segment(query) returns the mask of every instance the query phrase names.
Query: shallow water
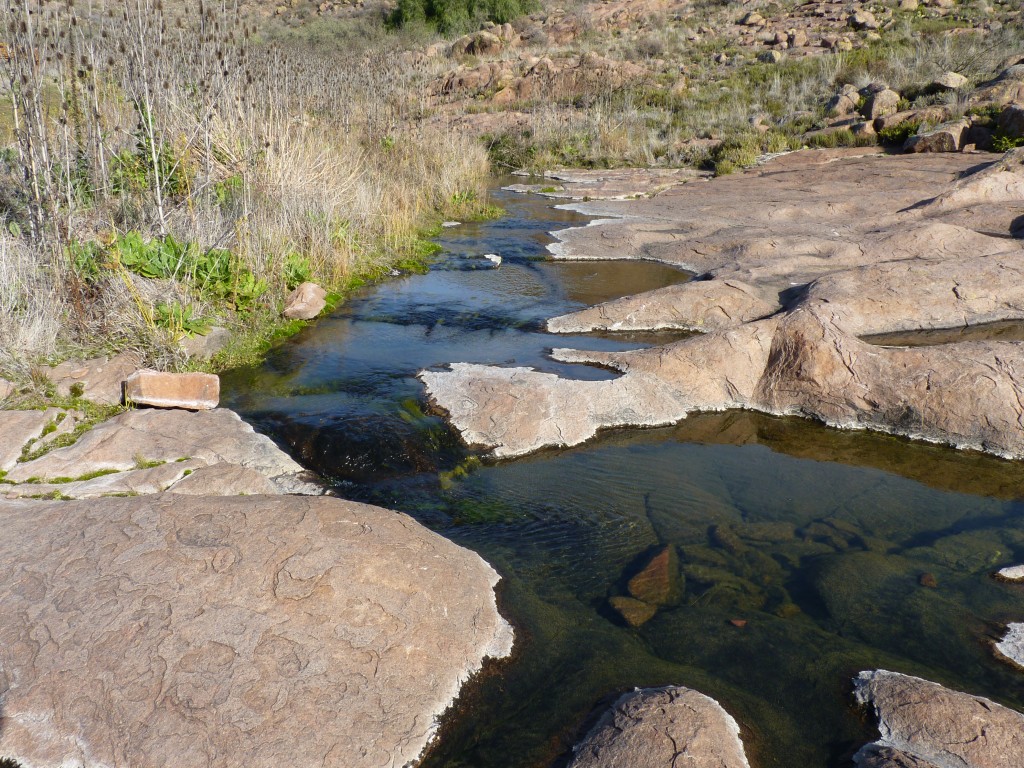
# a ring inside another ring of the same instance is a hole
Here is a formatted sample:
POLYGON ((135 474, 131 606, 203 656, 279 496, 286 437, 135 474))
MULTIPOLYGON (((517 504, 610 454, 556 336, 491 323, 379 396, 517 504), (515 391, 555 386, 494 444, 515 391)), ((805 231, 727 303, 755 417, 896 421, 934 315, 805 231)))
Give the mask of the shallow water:
POLYGON ((489 560, 502 575, 502 610, 518 628, 515 655, 470 685, 424 766, 544 767, 561 762, 596 708, 633 686, 685 684, 715 697, 738 719, 754 768, 842 766, 873 731, 851 704, 849 679, 862 669, 884 667, 923 676, 1024 708, 1024 674, 994 660, 989 644, 1004 622, 1024 618, 1024 587, 994 582, 989 573, 1024 556, 1024 465, 877 434, 838 432, 808 421, 741 412, 692 416, 674 428, 609 432, 585 446, 499 463, 477 462, 440 418, 429 413, 416 371, 454 361, 532 366, 579 379, 613 376, 603 369, 555 363, 545 356, 552 345, 621 350, 658 339, 550 335, 542 332, 544 319, 600 301, 684 280, 685 274, 652 263, 557 263, 544 260, 545 232, 585 220, 551 209, 548 201, 499 193, 510 214, 501 221, 458 227, 441 238, 447 252, 428 275, 405 277, 368 290, 275 351, 263 365, 224 377, 225 402, 338 486, 342 495, 403 510, 489 560), (637 630, 628 628, 607 605, 648 554, 665 545, 677 548, 685 577, 684 596, 637 630), (480 257, 487 252, 504 256, 497 270, 480 257))

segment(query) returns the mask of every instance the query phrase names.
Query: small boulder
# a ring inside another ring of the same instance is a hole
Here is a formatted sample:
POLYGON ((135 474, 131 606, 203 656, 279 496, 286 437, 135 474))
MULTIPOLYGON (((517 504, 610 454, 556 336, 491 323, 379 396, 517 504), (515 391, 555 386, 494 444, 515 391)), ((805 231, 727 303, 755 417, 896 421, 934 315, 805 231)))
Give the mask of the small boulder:
POLYGON ((863 109, 862 113, 865 118, 873 120, 879 117, 893 114, 897 112, 900 100, 900 95, 896 92, 888 88, 883 89, 868 96, 863 109))
POLYGON ((777 64, 781 62, 783 58, 783 54, 777 50, 768 50, 761 53, 758 57, 758 61, 762 62, 762 63, 777 64))
POLYGON ((6 400, 8 398, 15 392, 16 388, 14 384, 6 379, 0 378, 0 401, 6 400))
POLYGON ((640 689, 623 695, 601 718, 581 742, 573 748, 574 756, 569 768, 661 768, 672 765, 689 766, 696 768, 748 768, 748 763, 740 736, 738 723, 712 698, 693 690, 678 685, 657 689, 640 689))
POLYGON ((919 4, 918 0, 900 0, 899 5, 899 10, 911 12, 918 10, 919 4))
POLYGON ((936 78, 930 83, 929 90, 933 92, 950 91, 954 91, 966 87, 969 83, 968 79, 959 73, 951 71, 947 71, 936 78))
POLYGON ((764 26, 768 23, 762 15, 754 11, 752 11, 742 17, 739 23, 744 26, 764 26))
POLYGON ((804 47, 808 45, 809 41, 807 33, 801 29, 788 30, 788 40, 790 48, 804 47))
POLYGON ((915 153, 954 152, 959 151, 965 142, 964 138, 971 126, 970 121, 965 119, 946 123, 924 133, 909 137, 903 147, 904 151, 915 153))
POLYGON ((854 113, 860 100, 860 96, 856 87, 850 84, 846 84, 826 103, 826 110, 829 115, 842 117, 854 113))
POLYGON ((626 622, 630 627, 639 627, 651 619, 657 611, 657 607, 637 599, 625 596, 612 596, 608 601, 610 605, 626 622))
POLYGON ((169 373, 146 369, 136 371, 124 382, 124 398, 126 403, 163 408, 177 408, 191 410, 208 410, 218 407, 220 383, 217 375, 202 373, 169 373))
POLYGON ((304 282, 295 289, 285 300, 285 307, 282 313, 284 317, 291 319, 309 320, 317 317, 326 305, 326 291, 315 283, 309 282, 304 282))
POLYGON ((848 17, 848 21, 849 25, 858 31, 878 29, 880 25, 874 15, 870 11, 861 9, 856 11, 848 17))

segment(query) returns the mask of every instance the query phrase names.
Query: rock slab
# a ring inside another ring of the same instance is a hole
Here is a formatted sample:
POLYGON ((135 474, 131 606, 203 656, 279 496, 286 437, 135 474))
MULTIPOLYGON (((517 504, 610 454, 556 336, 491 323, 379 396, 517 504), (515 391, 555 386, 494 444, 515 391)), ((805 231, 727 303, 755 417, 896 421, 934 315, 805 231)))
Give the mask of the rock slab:
POLYGON ((861 750, 855 758, 856 766, 882 766, 875 756, 879 749, 889 748, 907 757, 906 765, 970 768, 1018 768, 1024 764, 1024 715, 984 698, 947 689, 936 683, 887 670, 863 671, 854 681, 855 695, 859 703, 872 706, 879 722, 880 739, 861 750))
POLYGON ((0 602, 5 608, 0 630, 0 754, 27 765, 254 766, 314 765, 353 768, 406 765, 416 760, 433 734, 435 720, 486 656, 503 657, 511 650, 511 630, 496 611, 493 587, 499 577, 482 559, 427 530, 405 515, 337 499, 294 497, 186 497, 164 496, 61 502, 1 502, 0 602))
POLYGON ((657 689, 642 689, 622 695, 575 748, 570 768, 661 768, 669 766, 680 768, 749 768, 736 721, 712 698, 693 690, 678 685, 657 689))
POLYGON ((178 408, 190 410, 208 410, 218 407, 221 381, 217 375, 204 373, 175 373, 161 372, 149 369, 142 369, 131 374, 125 381, 124 395, 125 401, 132 404, 163 408, 178 408))

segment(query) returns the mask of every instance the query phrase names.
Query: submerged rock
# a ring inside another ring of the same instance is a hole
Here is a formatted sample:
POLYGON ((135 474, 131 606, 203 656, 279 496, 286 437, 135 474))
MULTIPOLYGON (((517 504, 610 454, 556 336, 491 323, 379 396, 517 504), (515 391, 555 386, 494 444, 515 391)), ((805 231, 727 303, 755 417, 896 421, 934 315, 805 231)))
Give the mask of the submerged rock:
POLYGON ((609 598, 608 603, 622 618, 630 627, 640 627, 657 614, 657 606, 651 604, 635 598, 620 595, 609 598))
POLYGON ((983 698, 947 689, 938 684, 914 677, 884 670, 862 672, 854 681, 856 698, 861 705, 871 705, 879 721, 880 739, 861 750, 854 759, 858 767, 891 765, 877 761, 879 750, 890 749, 905 756, 903 765, 957 766, 961 768, 1018 768, 1024 764, 1024 715, 983 698))
POLYGON ((689 768, 749 768, 736 721, 714 700, 694 690, 678 686, 656 689, 640 689, 622 696, 573 750, 574 757, 568 768, 664 768, 668 766, 685 766, 689 768))
POLYGON ((627 589, 634 598, 655 605, 671 605, 680 599, 682 589, 678 555, 674 546, 670 545, 663 548, 652 556, 642 570, 628 580, 627 589))
POLYGON ((482 559, 427 530, 407 516, 371 506, 323 498, 253 496, 242 498, 162 496, 77 502, 1 502, 0 595, 5 611, 0 627, 0 704, 3 710, 0 754, 28 765, 325 766, 352 768, 415 763, 436 728, 436 720, 485 657, 503 657, 511 650, 511 630, 496 610, 493 588, 499 577, 482 559))

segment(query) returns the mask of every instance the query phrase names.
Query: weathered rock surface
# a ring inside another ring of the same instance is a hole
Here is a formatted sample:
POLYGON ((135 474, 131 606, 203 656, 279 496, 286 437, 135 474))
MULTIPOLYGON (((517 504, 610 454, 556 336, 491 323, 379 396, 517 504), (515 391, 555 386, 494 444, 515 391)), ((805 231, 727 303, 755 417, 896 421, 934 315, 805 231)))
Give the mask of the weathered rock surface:
POLYGON ((619 215, 556 234, 560 242, 549 248, 557 258, 644 258, 675 264, 698 274, 700 279, 593 307, 548 321, 551 331, 698 329, 708 333, 643 351, 608 353, 555 349, 552 354, 559 361, 602 365, 624 373, 614 381, 574 381, 525 369, 508 370, 463 364, 450 371, 422 373, 429 394, 471 443, 491 448, 497 456, 517 455, 550 445, 575 445, 604 427, 664 425, 693 411, 750 408, 772 413, 807 415, 836 426, 875 429, 1016 457, 1024 455, 1024 343, 973 341, 914 348, 878 347, 861 340, 865 335, 958 327, 1024 318, 1024 243, 1011 235, 1024 213, 1024 151, 1018 150, 989 165, 961 155, 857 156, 852 151, 790 154, 744 176, 686 185, 641 202, 590 202, 572 207, 595 216, 619 215))
POLYGON ((17 390, 14 384, 6 379, 0 378, 0 402, 11 396, 17 390))
POLYGON ((18 459, 22 454, 23 447, 38 437, 43 430, 51 421, 56 413, 56 409, 51 409, 44 411, 39 410, 21 411, 0 411, 0 432, 3 436, 0 446, 0 471, 8 471, 15 467, 18 459))
POLYGON ((862 750, 854 759, 860 767, 890 765, 878 761, 878 750, 891 749, 905 756, 905 765, 968 768, 1016 768, 1024 763, 1024 715, 983 698, 947 689, 938 684, 910 676, 883 670, 860 673, 854 681, 856 699, 863 705, 870 705, 879 721, 880 740, 862 750))
MULTIPOLYGON (((15 465, 8 473, 7 481, 22 483, 32 478, 45 482, 57 479, 74 479, 104 471, 126 472, 137 469, 140 463, 162 462, 182 470, 192 466, 181 467, 183 458, 194 461, 196 467, 226 462, 248 468, 262 475, 284 492, 293 492, 289 486, 304 474, 304 469, 282 451, 266 436, 258 434, 230 410, 219 409, 211 411, 155 410, 126 411, 96 426, 71 446, 54 450, 35 460, 15 465)), ((80 482, 93 484, 78 486, 62 483, 61 494, 70 495, 77 490, 87 491, 91 497, 94 488, 106 488, 117 482, 115 474, 80 482)), ((145 481, 159 484, 152 490, 163 490, 181 478, 163 474, 175 468, 171 466, 164 470, 144 476, 145 481)), ((125 477, 124 482, 136 482, 125 477)))
POLYGON ((56 386, 57 392, 64 396, 70 395, 73 386, 78 385, 81 390, 81 397, 100 404, 115 405, 122 402, 122 386, 124 381, 139 368, 141 357, 134 352, 125 352, 111 358, 104 357, 83 361, 68 361, 51 368, 44 369, 44 372, 56 386))
POLYGON ((494 607, 495 572, 480 559, 398 513, 334 499, 271 497, 230 498, 163 496, 78 502, 0 502, 4 536, 0 538, 0 601, 5 609, 0 628, 0 753, 26 765, 333 766, 348 768, 408 764, 416 760, 433 733, 435 720, 486 656, 501 657, 510 652, 511 632, 494 607))
POLYGON ((285 307, 281 314, 285 317, 291 319, 309 320, 318 316, 326 306, 326 291, 315 283, 303 282, 285 299, 285 307))
POLYGON ((997 654, 1019 667, 1024 668, 1024 623, 1012 623, 1007 626, 1007 630, 1002 640, 996 643, 994 647, 997 654))
POLYGON ((226 462, 222 462, 211 465, 199 467, 168 487, 169 491, 176 494, 199 495, 270 495, 282 492, 266 476, 254 469, 240 465, 226 462))
POLYGON ((622 695, 575 748, 570 768, 661 768, 669 766, 692 768, 749 768, 736 721, 714 700, 694 690, 679 686, 657 689, 643 689, 622 695))
POLYGON ((162 408, 179 408, 191 410, 208 410, 218 407, 220 391, 220 380, 217 375, 205 373, 170 373, 147 369, 134 371, 125 381, 124 388, 125 401, 137 405, 143 405, 162 408))
POLYGON ((547 323, 548 331, 556 333, 577 333, 597 330, 616 331, 674 329, 708 331, 725 328, 766 317, 780 308, 778 303, 765 300, 754 289, 738 280, 698 280, 670 286, 610 301, 576 312, 550 319, 547 323))

